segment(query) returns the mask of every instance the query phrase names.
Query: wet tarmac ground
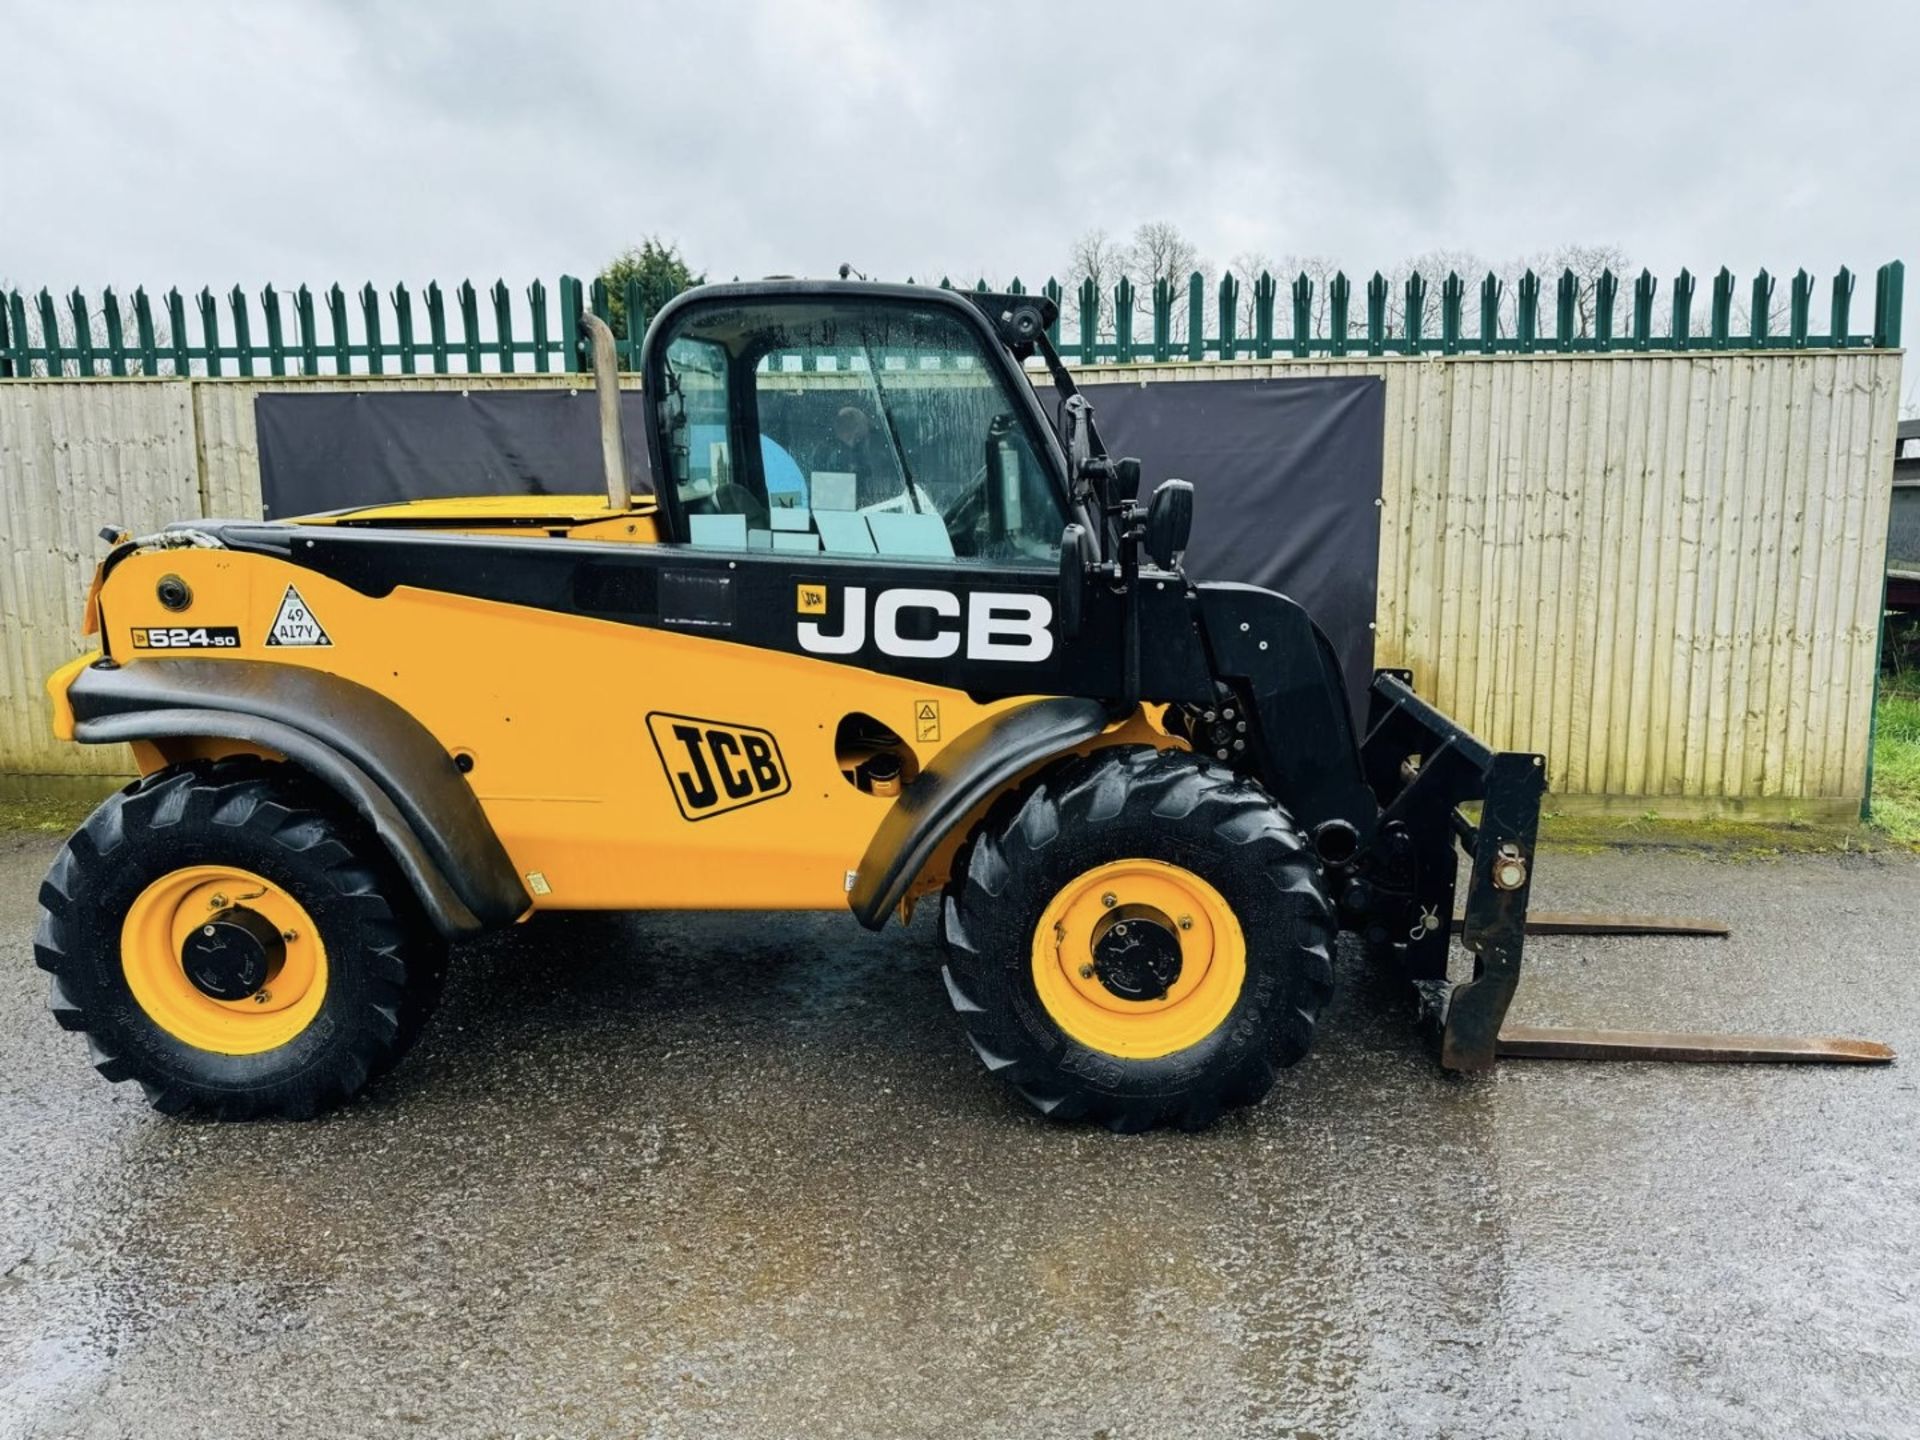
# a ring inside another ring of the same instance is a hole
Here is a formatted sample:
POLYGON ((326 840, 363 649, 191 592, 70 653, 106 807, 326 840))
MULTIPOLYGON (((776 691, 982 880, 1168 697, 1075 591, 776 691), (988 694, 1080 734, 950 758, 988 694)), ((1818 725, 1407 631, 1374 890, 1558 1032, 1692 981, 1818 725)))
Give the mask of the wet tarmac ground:
POLYGON ((318 1123, 230 1126, 157 1117, 130 1086, 108 1087, 48 1016, 30 948, 34 892, 56 841, 0 834, 0 1436, 735 1435, 1905 1436, 1920 1433, 1920 871, 1914 856, 1729 860, 1646 852, 1543 858, 1536 906, 1716 915, 1734 923, 1734 940, 1538 939, 1515 1018, 1539 1023, 1866 1034, 1914 1058, 1877 1070, 1511 1062, 1485 1081, 1444 1081, 1412 1037, 1396 997, 1347 956, 1319 1047, 1262 1105, 1203 1134, 1124 1138, 1040 1122, 984 1075, 945 1011, 931 917, 875 938, 842 916, 555 916, 466 952, 423 1047, 361 1104, 318 1123))

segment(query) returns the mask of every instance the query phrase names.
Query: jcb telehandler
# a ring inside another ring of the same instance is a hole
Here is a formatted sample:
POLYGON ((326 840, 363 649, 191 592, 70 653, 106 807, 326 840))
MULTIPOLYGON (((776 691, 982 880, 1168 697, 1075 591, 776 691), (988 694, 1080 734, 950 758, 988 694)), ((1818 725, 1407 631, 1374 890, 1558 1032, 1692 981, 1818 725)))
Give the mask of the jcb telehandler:
POLYGON ((349 1097, 401 1058, 436 1003, 449 941, 547 909, 850 909, 869 928, 930 898, 940 905, 946 991, 980 1060, 1044 1114, 1133 1129, 1201 1125, 1257 1099, 1309 1048, 1342 927, 1392 954, 1424 997, 1450 1070, 1490 1066, 1521 958, 1544 760, 1490 750, 1415 695, 1405 671, 1376 675, 1364 742, 1357 735, 1331 647, 1297 603, 1262 588, 1191 582, 1181 572, 1193 492, 1170 479, 1139 504, 1140 465, 1104 453, 1088 405, 1048 342, 1049 301, 868 284, 776 282, 700 288, 666 306, 646 335, 643 381, 653 495, 629 495, 609 335, 592 320, 608 496, 417 502, 272 522, 190 522, 141 539, 115 535, 85 606, 99 648, 50 678, 57 733, 86 744, 129 742, 142 774, 74 833, 46 878, 36 949, 60 1023, 85 1032, 104 1076, 138 1081, 159 1109, 304 1116, 349 1097), (1448 984, 1458 842, 1470 859, 1462 935, 1474 976, 1448 984), (1059 393, 1050 417, 1024 367, 1037 354, 1059 393))

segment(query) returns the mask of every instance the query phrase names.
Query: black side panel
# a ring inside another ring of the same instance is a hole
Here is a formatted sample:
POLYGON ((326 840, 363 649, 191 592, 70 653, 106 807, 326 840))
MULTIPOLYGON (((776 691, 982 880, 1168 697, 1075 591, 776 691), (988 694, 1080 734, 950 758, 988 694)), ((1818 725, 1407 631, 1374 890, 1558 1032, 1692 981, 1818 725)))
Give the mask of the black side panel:
POLYGON ((1198 586, 1207 642, 1216 676, 1243 690, 1252 707, 1263 783, 1307 832, 1327 819, 1346 819, 1365 837, 1372 833, 1379 809, 1362 773, 1359 750, 1339 665, 1328 642, 1302 607, 1285 597, 1250 585, 1219 583, 1198 586))
POLYGON ((69 689, 78 739, 89 744, 196 734, 233 739, 277 749, 334 787, 375 827, 443 930, 455 932, 512 922, 529 907, 526 891, 472 791, 444 748, 404 710, 371 690, 335 676, 294 666, 252 661, 170 659, 83 670, 69 689))
POLYGON ((983 800, 1027 768, 1100 733, 1111 720, 1106 707, 1096 700, 1060 698, 1036 701, 981 722, 952 742, 900 795, 877 830, 860 863, 849 901, 855 917, 866 927, 879 930, 951 827, 983 800))

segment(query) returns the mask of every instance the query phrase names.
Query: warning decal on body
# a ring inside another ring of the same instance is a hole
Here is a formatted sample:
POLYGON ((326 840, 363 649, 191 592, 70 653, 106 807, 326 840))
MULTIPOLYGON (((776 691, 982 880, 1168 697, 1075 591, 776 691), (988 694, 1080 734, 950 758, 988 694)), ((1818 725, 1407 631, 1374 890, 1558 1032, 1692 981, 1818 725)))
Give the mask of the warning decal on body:
POLYGON ((914 703, 915 733, 916 742, 936 742, 940 740, 940 726, 938 700, 919 700, 914 703))
POLYGON ((269 646, 308 647, 332 646, 331 639, 294 586, 289 585, 281 602, 265 643, 269 646))

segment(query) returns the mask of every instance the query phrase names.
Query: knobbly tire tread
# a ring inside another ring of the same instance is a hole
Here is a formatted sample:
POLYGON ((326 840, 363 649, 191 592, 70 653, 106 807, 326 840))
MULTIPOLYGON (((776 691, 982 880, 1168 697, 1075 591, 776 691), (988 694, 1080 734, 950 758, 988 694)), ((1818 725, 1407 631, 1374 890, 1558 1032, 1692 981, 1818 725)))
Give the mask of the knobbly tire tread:
POLYGON ((109 1082, 135 1081, 160 1112, 204 1111, 222 1118, 308 1118, 348 1100, 399 1062, 424 1029, 444 984, 448 955, 376 837, 323 788, 291 766, 250 756, 175 765, 143 778, 103 802, 62 847, 41 887, 34 959, 50 975, 49 1006, 61 1026, 85 1034, 94 1066, 109 1082), (172 869, 200 863, 227 863, 257 871, 296 896, 314 919, 327 950, 329 988, 314 1022, 287 1044, 256 1055, 230 1056, 196 1049, 168 1034, 144 1013, 127 987, 120 961, 120 927, 131 902, 149 882, 172 869))
POLYGON ((945 990, 978 1057, 1041 1114, 1058 1121, 1090 1120, 1125 1134, 1167 1125, 1201 1130, 1227 1110, 1254 1104, 1268 1094, 1279 1070, 1307 1054, 1320 1010, 1331 995, 1336 919, 1320 880, 1320 866, 1289 817, 1255 781, 1187 752, 1126 745, 1063 761, 997 801, 957 853, 940 911, 945 990), (1055 893, 1076 875, 1105 862, 1135 856, 1179 863, 1214 885, 1235 911, 1247 940, 1247 980, 1234 1009, 1213 1034, 1185 1050, 1148 1060, 1121 1059, 1087 1048, 1058 1029, 1040 1002, 1031 977, 1031 933, 1055 893))

